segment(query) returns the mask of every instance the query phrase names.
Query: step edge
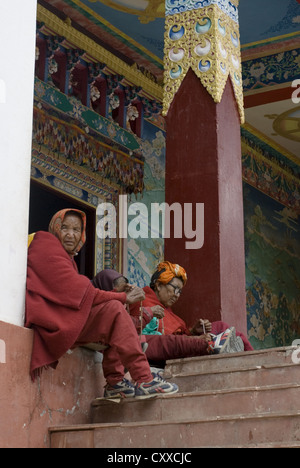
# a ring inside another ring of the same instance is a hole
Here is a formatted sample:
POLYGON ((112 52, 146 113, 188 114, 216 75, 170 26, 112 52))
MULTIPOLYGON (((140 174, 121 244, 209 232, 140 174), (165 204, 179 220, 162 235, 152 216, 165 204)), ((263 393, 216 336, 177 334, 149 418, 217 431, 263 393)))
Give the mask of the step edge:
POLYGON ((227 448, 238 449, 248 448, 249 449, 272 448, 300 448, 300 441, 298 442, 291 442, 285 441, 283 442, 270 442, 253 444, 235 445, 226 445, 222 446, 216 445, 212 446, 192 447, 195 448, 206 448, 223 449, 227 448))
POLYGON ((198 356, 180 359, 174 359, 166 361, 166 365, 177 364, 187 362, 202 361, 213 360, 232 359, 230 358, 244 357, 262 354, 274 353, 281 354, 285 353, 285 354, 289 351, 295 350, 295 346, 288 346, 286 347, 272 348, 257 350, 250 351, 246 351, 239 353, 212 355, 198 356))
POLYGON ((300 370, 300 364, 288 363, 290 364, 263 365, 259 366, 240 367, 236 368, 218 369, 207 371, 184 372, 171 374, 165 377, 169 380, 173 378, 193 376, 204 375, 211 375, 242 372, 257 371, 269 370, 276 369, 281 369, 299 367, 300 370))
MULTIPOLYGON (((300 384, 289 383, 285 384, 275 384, 263 386, 237 387, 232 388, 228 389, 210 390, 191 392, 184 392, 171 395, 159 395, 151 402, 167 399, 190 398, 210 396, 216 396, 226 394, 246 393, 255 392, 259 392, 276 391, 294 389, 300 389, 300 384)), ((102 398, 95 398, 91 403, 91 407, 95 408, 99 406, 104 406, 100 403, 107 403, 106 407, 113 402, 108 399, 102 398)), ((125 398, 115 403, 121 405, 134 403, 137 404, 141 403, 145 403, 145 400, 138 400, 134 398, 125 398)))
POLYGON ((265 419, 295 418, 300 417, 300 410, 295 411, 283 412, 254 413, 233 415, 218 416, 193 420, 184 420, 176 421, 172 420, 160 421, 152 421, 109 423, 97 423, 84 425, 64 426, 49 426, 48 431, 49 429, 50 434, 60 432, 70 432, 94 430, 103 428, 104 429, 116 427, 131 427, 156 426, 179 425, 190 425, 210 423, 220 422, 241 421, 247 421, 254 420, 259 421, 265 419))

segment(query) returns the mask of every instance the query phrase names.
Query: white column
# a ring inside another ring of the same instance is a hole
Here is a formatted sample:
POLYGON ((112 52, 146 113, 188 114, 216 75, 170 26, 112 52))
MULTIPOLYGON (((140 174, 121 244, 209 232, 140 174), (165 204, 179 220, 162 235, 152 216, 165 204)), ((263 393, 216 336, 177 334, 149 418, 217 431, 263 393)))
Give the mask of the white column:
POLYGON ((0 218, 1 222, 0 235, 0 320, 22 326, 24 322, 24 313, 27 257, 27 246, 31 152, 33 105, 36 19, 37 0, 23 0, 5 1, 1 0, 0 5, 0 172, 1 176, 0 187, 0 218))

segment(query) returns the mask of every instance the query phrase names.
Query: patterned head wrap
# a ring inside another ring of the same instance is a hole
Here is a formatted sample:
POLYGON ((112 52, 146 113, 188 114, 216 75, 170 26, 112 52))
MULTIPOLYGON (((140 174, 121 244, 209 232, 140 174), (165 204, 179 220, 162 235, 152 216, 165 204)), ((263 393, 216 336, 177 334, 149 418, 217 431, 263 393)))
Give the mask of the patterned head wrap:
MULTIPOLYGON (((123 275, 111 269, 105 269, 97 274, 92 281, 93 286, 101 290, 108 291, 112 291, 114 288, 114 281, 118 279, 123 277, 123 275)), ((126 278, 124 279, 128 282, 126 278)))
POLYGON ((162 262, 158 265, 156 270, 151 279, 150 287, 153 289, 157 280, 163 284, 167 284, 171 282, 173 278, 178 278, 182 280, 184 285, 186 284, 187 280, 187 275, 185 269, 177 264, 173 264, 167 261, 166 262, 162 262))
POLYGON ((59 236, 61 229, 61 227, 67 214, 77 213, 80 217, 82 221, 82 231, 81 240, 80 240, 76 250, 77 254, 86 242, 86 217, 85 213, 79 210, 75 209, 63 209, 55 214, 51 220, 49 226, 49 232, 54 235, 58 238, 60 238, 59 236))

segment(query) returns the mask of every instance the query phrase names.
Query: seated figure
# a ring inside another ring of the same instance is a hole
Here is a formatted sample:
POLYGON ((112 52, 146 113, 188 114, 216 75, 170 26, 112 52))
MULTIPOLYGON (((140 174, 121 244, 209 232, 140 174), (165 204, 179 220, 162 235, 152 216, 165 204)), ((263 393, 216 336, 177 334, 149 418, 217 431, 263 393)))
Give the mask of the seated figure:
MULTIPOLYGON (((179 298, 187 279, 186 272, 182 267, 164 261, 158 267, 151 280, 151 287, 144 287, 145 297, 144 301, 129 305, 131 316, 141 340, 147 344, 146 355, 149 361, 154 365, 161 366, 166 360, 214 354, 248 351, 253 349, 247 338, 243 334, 236 331, 234 327, 222 322, 215 322, 211 323, 207 320, 198 320, 192 328, 188 328, 185 322, 173 312, 171 308, 179 298), (147 335, 144 328, 154 319, 159 320, 158 334, 147 335)), ((104 288, 108 291, 115 290, 123 291, 132 287, 124 276, 112 270, 103 270, 94 280, 95 286, 104 288)), ((116 366, 116 357, 113 349, 109 349, 104 352, 106 357, 105 362, 108 372, 111 365, 116 366)), ((117 369, 120 373, 119 380, 123 371, 120 364, 117 369)))
MULTIPOLYGON (((158 266, 151 279, 150 287, 144 287, 145 296, 143 306, 147 312, 142 314, 143 328, 155 317, 159 319, 158 332, 169 339, 150 335, 145 337, 148 344, 147 356, 150 361, 159 361, 169 359, 189 357, 206 354, 229 353, 254 350, 246 337, 232 326, 220 321, 211 323, 206 319, 199 319, 192 328, 188 328, 185 322, 172 311, 172 307, 178 300, 187 281, 187 274, 181 266, 167 262, 162 262, 158 266), (164 347, 160 346, 163 341, 164 347)), ((137 329, 141 318, 138 304, 132 304, 129 309, 134 319, 137 329)))
POLYGON ((40 374, 43 368, 51 367, 56 368, 59 360, 69 349, 91 342, 102 342, 115 352, 118 366, 122 363, 130 372, 135 384, 116 378, 114 367, 110 361, 110 373, 105 374, 108 385, 113 389, 115 395, 140 398, 148 398, 160 393, 174 393, 178 391, 178 387, 163 380, 158 375, 152 375, 147 359, 142 351, 141 345, 132 321, 123 305, 143 300, 145 296, 142 289, 134 288, 126 293, 101 291, 95 288, 87 277, 79 274, 74 258, 85 243, 86 237, 86 216, 82 211, 66 209, 60 211, 53 216, 49 226, 49 232, 37 231, 28 250, 28 260, 26 302, 26 326, 34 331, 34 337, 30 372, 33 380, 40 374))

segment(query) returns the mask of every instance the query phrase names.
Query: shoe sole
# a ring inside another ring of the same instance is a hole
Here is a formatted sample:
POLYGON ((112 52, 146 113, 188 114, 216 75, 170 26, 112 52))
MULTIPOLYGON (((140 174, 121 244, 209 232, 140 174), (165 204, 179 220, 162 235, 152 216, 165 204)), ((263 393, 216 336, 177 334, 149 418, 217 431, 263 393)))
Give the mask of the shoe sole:
POLYGON ((135 396, 135 394, 128 395, 124 395, 124 394, 119 393, 115 395, 111 395, 107 396, 105 394, 103 398, 108 400, 111 399, 123 399, 134 398, 135 396))
POLYGON ((236 336, 236 330, 233 326, 231 329, 231 333, 230 333, 219 354, 231 354, 240 352, 244 351, 244 347, 241 338, 236 336))
POLYGON ((233 331, 235 335, 235 330, 233 327, 229 329, 230 331, 226 340, 221 349, 217 350, 216 349, 216 354, 221 354, 229 352, 227 350, 233 333, 233 331))
POLYGON ((178 388, 168 392, 158 392, 150 394, 141 395, 135 396, 135 399, 152 399, 162 395, 171 395, 177 393, 179 390, 179 388, 178 388))
POLYGON ((237 336, 236 339, 237 348, 237 352, 243 352, 245 351, 244 342, 243 342, 241 337, 237 336))

